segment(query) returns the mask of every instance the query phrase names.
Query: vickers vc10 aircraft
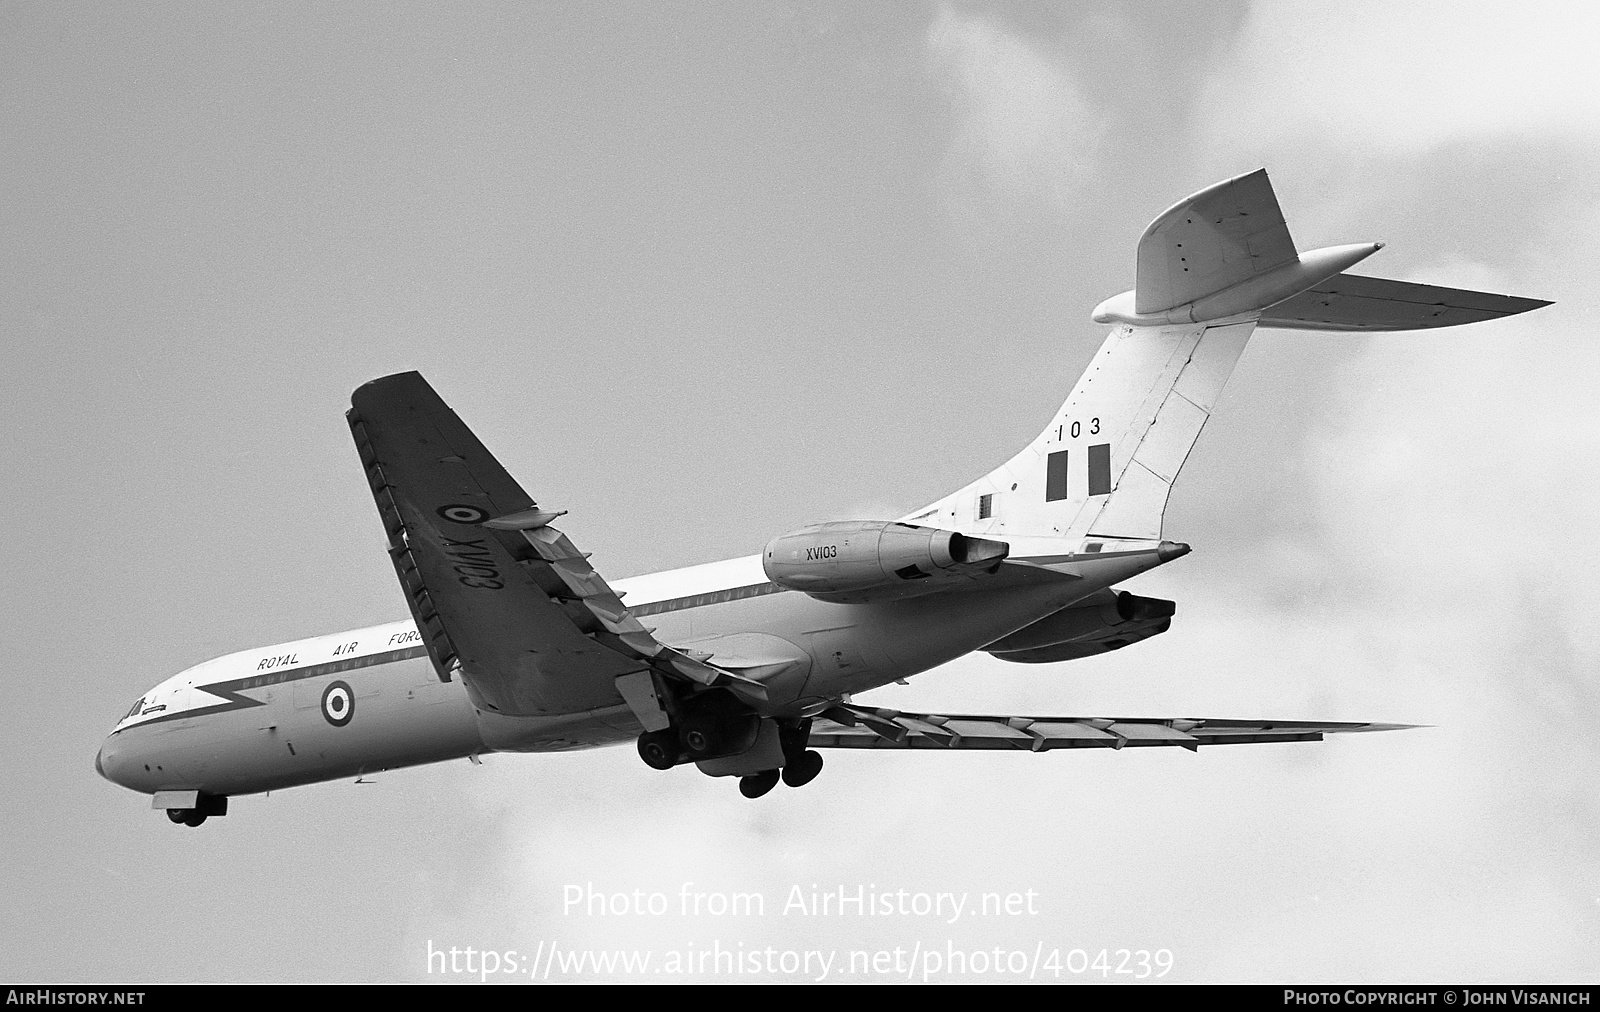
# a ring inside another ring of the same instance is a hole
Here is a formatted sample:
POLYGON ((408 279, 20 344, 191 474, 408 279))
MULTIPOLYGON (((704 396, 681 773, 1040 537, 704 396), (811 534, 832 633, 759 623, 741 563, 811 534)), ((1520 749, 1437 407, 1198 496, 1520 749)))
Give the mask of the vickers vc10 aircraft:
POLYGON ((707 775, 735 777, 747 798, 810 782, 823 767, 818 748, 1053 750, 1320 740, 1325 733, 1376 730, 1398 725, 1214 719, 908 713, 854 702, 854 694, 934 668, 977 649, 1013 663, 1055 663, 1107 652, 1169 630, 1175 604, 1119 590, 1118 585, 1191 550, 1162 536, 1169 491, 1256 326, 1325 331, 1398 331, 1492 320, 1549 303, 1343 273, 1381 248, 1374 242, 1297 252, 1264 169, 1205 188, 1157 216, 1137 244, 1135 289, 1101 303, 1091 318, 1113 329, 1048 427, 1010 460, 958 491, 901 517, 815 524, 774 538, 756 555, 608 583, 555 524, 563 512, 536 503, 417 372, 385 376, 355 390, 347 417, 412 619, 244 651, 205 662, 163 681, 133 704, 100 749, 94 764, 103 777, 145 794, 176 823, 193 826, 226 812, 228 797, 493 752, 547 752, 635 742, 643 762, 660 771, 691 762, 707 775))

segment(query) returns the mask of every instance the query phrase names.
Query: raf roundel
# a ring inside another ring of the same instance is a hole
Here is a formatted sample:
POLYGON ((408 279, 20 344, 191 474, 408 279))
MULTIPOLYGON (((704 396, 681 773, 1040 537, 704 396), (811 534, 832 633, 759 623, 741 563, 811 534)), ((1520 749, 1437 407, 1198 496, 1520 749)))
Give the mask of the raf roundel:
POLYGON ((321 697, 321 708, 323 716, 332 726, 341 727, 349 723, 353 716, 354 706, 354 692, 345 681, 334 681, 327 686, 321 697))
POLYGON ((436 512, 442 519, 461 524, 476 524, 488 519, 489 515, 486 511, 475 506, 462 504, 450 504, 438 508, 436 512))

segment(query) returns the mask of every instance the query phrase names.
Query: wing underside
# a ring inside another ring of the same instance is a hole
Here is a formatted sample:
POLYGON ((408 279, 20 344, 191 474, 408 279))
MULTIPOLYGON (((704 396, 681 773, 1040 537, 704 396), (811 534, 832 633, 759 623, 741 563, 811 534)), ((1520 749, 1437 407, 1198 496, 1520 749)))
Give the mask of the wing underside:
POLYGON ((478 702, 499 714, 532 715, 614 706, 624 702, 618 680, 657 672, 661 677, 731 687, 759 698, 765 693, 759 685, 660 643, 631 613, 570 540, 549 524, 560 512, 541 510, 419 373, 388 376, 364 385, 353 394, 349 422, 386 530, 396 572, 439 675, 446 680, 458 665, 478 702))
POLYGON ((1404 729, 1413 725, 1355 722, 1259 721, 1230 719, 967 715, 914 713, 851 704, 830 709, 813 723, 809 740, 811 747, 1044 751, 1065 748, 1106 748, 1174 746, 1196 751, 1200 745, 1310 741, 1321 741, 1326 734, 1404 729))

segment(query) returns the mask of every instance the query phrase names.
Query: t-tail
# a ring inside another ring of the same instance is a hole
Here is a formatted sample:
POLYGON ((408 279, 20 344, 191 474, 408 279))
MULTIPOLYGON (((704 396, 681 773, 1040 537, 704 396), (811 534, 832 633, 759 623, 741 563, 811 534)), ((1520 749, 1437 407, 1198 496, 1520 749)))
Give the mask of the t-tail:
POLYGON ((1548 302, 1344 274, 1345 270, 1382 248, 1380 242, 1297 251, 1265 169, 1217 183, 1174 205, 1151 222, 1138 243, 1135 289, 1102 302, 1091 318, 1115 327, 1048 426, 1020 453, 981 479, 903 518, 907 522, 1007 542, 1013 559, 1159 549, 1170 491, 1256 326, 1314 330, 1411 330, 1487 320, 1539 308, 1548 302))

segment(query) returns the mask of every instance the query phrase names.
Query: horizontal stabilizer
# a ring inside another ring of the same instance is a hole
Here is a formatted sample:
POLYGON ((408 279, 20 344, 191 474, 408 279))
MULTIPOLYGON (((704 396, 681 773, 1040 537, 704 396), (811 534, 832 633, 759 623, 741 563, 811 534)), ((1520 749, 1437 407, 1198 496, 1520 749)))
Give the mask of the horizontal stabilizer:
POLYGON ((1449 288, 1341 273, 1286 301, 1265 310, 1258 326, 1288 329, 1346 331, 1393 331, 1438 328, 1495 319, 1547 306, 1548 301, 1449 288))
POLYGON ((1126 746, 1178 746, 1194 751, 1201 745, 1305 741, 1320 741, 1325 734, 1406 729, 1416 725, 1357 722, 1260 721, 1221 719, 1172 719, 919 714, 852 704, 834 707, 813 722, 809 738, 811 747, 1046 751, 1061 748, 1122 748, 1126 746))

